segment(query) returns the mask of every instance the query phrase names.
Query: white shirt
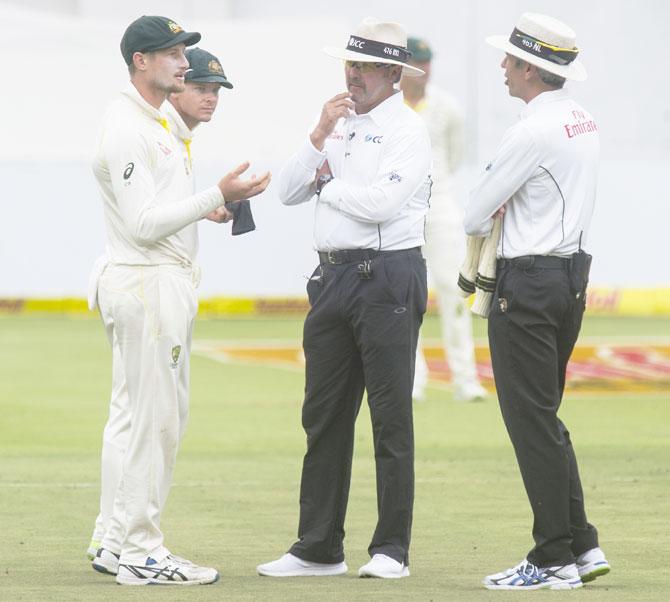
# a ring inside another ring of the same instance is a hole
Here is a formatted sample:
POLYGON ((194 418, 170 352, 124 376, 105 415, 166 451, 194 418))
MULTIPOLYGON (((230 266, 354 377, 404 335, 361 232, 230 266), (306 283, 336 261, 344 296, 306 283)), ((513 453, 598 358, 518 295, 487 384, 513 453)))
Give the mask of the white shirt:
POLYGON ((223 197, 218 187, 214 186, 198 194, 192 194, 190 175, 187 171, 181 150, 169 127, 165 114, 148 104, 131 84, 111 106, 104 118, 94 158, 93 169, 102 196, 108 236, 107 249, 112 263, 143 265, 169 263, 192 264, 197 251, 197 221, 223 203, 223 197))
POLYGON ((498 208, 507 203, 503 223, 503 231, 497 253, 498 257, 512 258, 525 255, 548 255, 569 256, 585 245, 595 202, 598 171, 599 139, 597 127, 591 115, 574 101, 565 89, 541 93, 529 102, 521 120, 506 132, 496 154, 472 192, 466 209, 464 224, 466 232, 471 235, 484 236, 491 231, 491 218, 498 208))
POLYGON ((427 127, 431 143, 433 164, 431 172, 431 177, 433 182, 429 218, 444 209, 443 206, 451 203, 453 176, 462 162, 464 149, 464 121, 462 113, 456 101, 449 94, 429 84, 426 89, 424 97, 412 108, 421 116, 427 127))
POLYGON ((327 158, 334 179, 325 186, 315 204, 314 245, 317 251, 363 248, 389 250, 411 248, 423 245, 425 216, 429 206, 431 153, 429 137, 425 125, 417 114, 403 103, 402 92, 398 92, 367 113, 339 120, 320 153, 308 139, 299 151, 291 157, 281 172, 279 196, 283 204, 290 205, 306 202, 315 196, 315 172, 327 158))
POLYGON ((185 170, 189 178, 191 191, 195 192, 195 179, 193 173, 193 160, 191 152, 191 145, 194 135, 194 131, 188 128, 183 119, 175 107, 170 102, 166 102, 162 107, 167 117, 171 132, 178 141, 185 170))

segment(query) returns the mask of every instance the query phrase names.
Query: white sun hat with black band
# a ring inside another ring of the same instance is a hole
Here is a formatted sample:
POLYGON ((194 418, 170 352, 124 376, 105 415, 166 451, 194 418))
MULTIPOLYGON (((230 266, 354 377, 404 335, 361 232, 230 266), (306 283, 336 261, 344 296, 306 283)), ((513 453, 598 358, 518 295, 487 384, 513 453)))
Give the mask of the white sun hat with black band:
POLYGON ((366 17, 358 26, 355 33, 350 36, 345 49, 328 46, 323 49, 326 54, 332 57, 355 62, 369 62, 399 65, 403 67, 402 74, 406 76, 423 76, 424 71, 407 64, 412 54, 407 49, 407 35, 405 30, 400 24, 391 22, 383 22, 371 17, 366 17))
POLYGON ((558 20, 545 15, 533 13, 524 13, 520 18, 515 28, 510 36, 499 35, 485 38, 487 43, 546 71, 564 78, 576 81, 584 81, 587 77, 586 69, 577 58, 579 50, 576 46, 576 34, 570 27, 558 20))

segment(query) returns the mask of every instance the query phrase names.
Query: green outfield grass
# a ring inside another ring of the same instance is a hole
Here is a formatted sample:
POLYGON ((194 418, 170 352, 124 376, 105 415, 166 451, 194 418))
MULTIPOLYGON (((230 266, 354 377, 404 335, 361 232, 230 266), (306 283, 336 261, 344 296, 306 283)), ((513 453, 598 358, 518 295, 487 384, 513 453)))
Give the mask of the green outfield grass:
MULTIPOLYGON (((429 389, 427 401, 415 407, 417 485, 411 563, 412 578, 398 581, 358 580, 355 572, 367 559, 366 549, 377 517, 369 414, 364 406, 359 421, 345 545, 350 572, 346 577, 274 580, 255 576, 255 565, 282 555, 296 536, 299 476, 305 439, 299 423, 303 381, 301 373, 258 365, 224 365, 195 355, 192 362, 191 420, 178 460, 175 481, 163 520, 167 545, 177 554, 220 568, 221 581, 213 586, 188 588, 123 588, 91 569, 85 555, 98 505, 99 453, 111 378, 110 354, 102 327, 96 319, 47 316, 0 317, 0 600, 339 600, 502 600, 520 595, 487 591, 479 585, 482 576, 518 563, 530 546, 531 513, 495 400, 470 405, 454 403, 448 392, 429 389)), ((604 601, 667 600, 670 594, 668 520, 670 481, 670 400, 668 394, 580 396, 566 399, 560 414, 570 429, 580 463, 590 520, 597 525, 613 572, 580 590, 569 592, 535 592, 522 595, 604 601)), ((195 339, 300 340, 300 318, 276 318, 199 320, 195 339)), ((584 336, 636 337, 670 334, 670 319, 589 319, 583 329, 584 336)), ((438 320, 427 318, 424 336, 438 338, 438 320)), ((485 338, 485 321, 475 321, 476 337, 485 338)))

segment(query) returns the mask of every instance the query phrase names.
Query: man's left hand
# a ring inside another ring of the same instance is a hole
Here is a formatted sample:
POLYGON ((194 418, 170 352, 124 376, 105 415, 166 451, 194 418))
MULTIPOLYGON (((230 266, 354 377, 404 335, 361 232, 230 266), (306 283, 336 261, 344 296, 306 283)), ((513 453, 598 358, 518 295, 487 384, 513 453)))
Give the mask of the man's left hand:
POLYGON ((220 206, 205 216, 209 220, 218 223, 226 223, 233 219, 233 215, 232 212, 228 211, 224 206, 220 206))

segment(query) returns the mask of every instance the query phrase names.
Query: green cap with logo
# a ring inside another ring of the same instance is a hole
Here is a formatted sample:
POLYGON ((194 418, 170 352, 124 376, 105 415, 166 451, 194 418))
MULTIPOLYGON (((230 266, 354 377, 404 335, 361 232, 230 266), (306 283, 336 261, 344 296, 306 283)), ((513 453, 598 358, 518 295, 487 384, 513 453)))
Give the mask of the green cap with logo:
POLYGON ((408 37, 407 49, 412 53, 411 60, 417 62, 428 62, 434 57, 430 46, 425 40, 415 37, 408 37))
POLYGON ((187 32, 173 20, 163 16, 149 16, 143 15, 128 26, 122 38, 120 45, 121 53, 127 65, 132 64, 132 57, 135 52, 149 52, 169 48, 181 43, 190 46, 200 41, 202 35, 197 32, 187 32))
POLYGON ((204 82, 219 83, 224 88, 232 89, 233 85, 227 79, 220 62, 216 56, 202 49, 196 47, 186 50, 185 54, 190 66, 185 75, 185 80, 193 82, 204 82))

